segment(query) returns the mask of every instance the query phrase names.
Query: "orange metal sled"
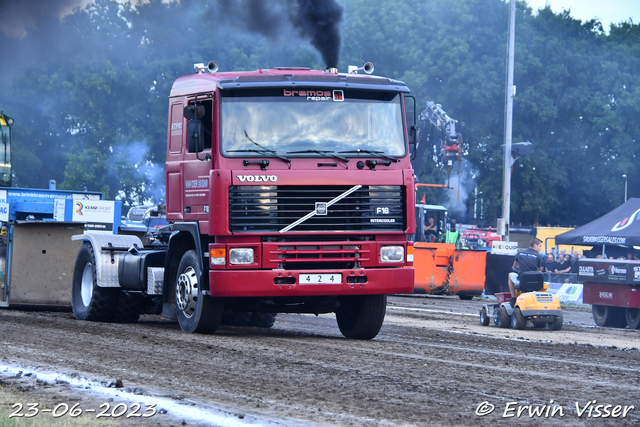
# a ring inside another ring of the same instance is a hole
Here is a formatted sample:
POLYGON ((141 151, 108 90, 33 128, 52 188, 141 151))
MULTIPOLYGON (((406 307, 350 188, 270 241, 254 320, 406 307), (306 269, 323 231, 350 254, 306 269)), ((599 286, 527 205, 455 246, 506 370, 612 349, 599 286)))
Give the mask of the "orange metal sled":
POLYGON ((463 299, 470 299, 474 296, 478 296, 482 294, 485 284, 486 251, 472 250, 456 250, 454 244, 415 242, 414 247, 414 267, 415 271, 414 288, 414 293, 442 294, 446 295, 457 294, 463 299))

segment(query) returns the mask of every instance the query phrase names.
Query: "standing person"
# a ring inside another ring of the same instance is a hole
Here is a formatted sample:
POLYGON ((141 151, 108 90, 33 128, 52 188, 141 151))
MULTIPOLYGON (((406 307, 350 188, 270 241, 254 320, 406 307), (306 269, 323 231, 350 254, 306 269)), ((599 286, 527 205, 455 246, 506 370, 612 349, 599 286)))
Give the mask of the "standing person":
POLYGON ((513 263, 513 268, 518 272, 513 272, 509 273, 508 280, 509 289, 512 296, 510 302, 511 306, 515 308, 516 298, 516 290, 520 284, 520 275, 529 271, 541 271, 542 267, 542 257, 540 254, 542 247, 542 241, 537 238, 533 238, 530 243, 529 248, 522 251, 518 252, 513 263))
POLYGON ((552 253, 548 253, 545 260, 544 260, 542 265, 543 269, 542 271, 549 273, 554 273, 556 264, 555 261, 554 256, 552 253))
POLYGON ((565 254, 559 253, 557 263, 555 268, 556 278, 557 282, 561 282, 562 276, 560 275, 570 272, 571 266, 570 256, 565 257, 565 254))
POLYGON ((461 248, 461 237, 459 232, 456 227, 456 221, 453 219, 451 219, 449 225, 449 229, 447 229, 445 234, 441 236, 440 241, 445 243, 454 244, 457 250, 461 248))

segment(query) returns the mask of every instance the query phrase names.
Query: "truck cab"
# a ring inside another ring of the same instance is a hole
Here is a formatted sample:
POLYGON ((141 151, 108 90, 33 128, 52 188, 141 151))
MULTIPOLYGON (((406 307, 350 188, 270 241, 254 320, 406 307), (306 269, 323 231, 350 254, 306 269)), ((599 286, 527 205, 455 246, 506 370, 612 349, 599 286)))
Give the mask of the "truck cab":
POLYGON ((416 116, 407 118, 406 99, 413 101, 404 82, 357 72, 343 73, 287 67, 263 69, 247 72, 218 72, 216 63, 196 64, 194 74, 176 79, 170 94, 166 164, 166 219, 171 223, 164 264, 164 315, 174 314, 186 332, 211 332, 220 321, 219 311, 250 312, 336 313, 341 332, 348 338, 374 338, 383 322, 387 294, 413 292, 412 246, 406 237, 414 232, 414 177, 408 151, 416 116))

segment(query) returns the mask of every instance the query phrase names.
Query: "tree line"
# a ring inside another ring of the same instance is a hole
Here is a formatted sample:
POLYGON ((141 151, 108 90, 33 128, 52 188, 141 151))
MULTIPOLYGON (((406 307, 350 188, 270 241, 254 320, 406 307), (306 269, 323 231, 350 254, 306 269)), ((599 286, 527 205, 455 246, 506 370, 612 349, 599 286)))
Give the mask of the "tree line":
MULTIPOLYGON (((191 73, 193 63, 217 60, 221 71, 244 70, 286 65, 325 69, 321 56, 296 29, 285 24, 264 33, 242 23, 242 16, 218 2, 190 0, 166 3, 155 0, 140 5, 99 0, 66 16, 44 15, 20 37, 0 35, 2 46, 0 108, 14 118, 14 185, 43 188, 50 179, 56 179, 59 188, 101 191, 130 205, 146 200, 163 201, 168 94, 176 77, 191 73)), ((597 20, 583 22, 572 17, 569 12, 553 13, 549 8, 533 11, 523 2, 517 4, 513 142, 532 141, 533 152, 516 160, 512 176, 511 220, 517 224, 585 224, 624 202, 624 173, 628 181, 628 198, 636 195, 640 175, 632 168, 640 147, 635 145, 640 129, 640 28, 630 20, 604 29, 597 20)), ((344 7, 339 72, 346 72, 347 66, 373 62, 376 74, 406 81, 420 105, 428 100, 441 104, 450 116, 464 123, 465 164, 472 172, 465 173, 459 188, 472 195, 466 199, 466 211, 455 214, 470 223, 476 194, 482 199, 483 217, 475 221, 493 224, 501 212, 508 2, 500 0, 340 0, 344 7)), ((448 175, 433 155, 415 161, 422 162, 421 182, 442 183, 448 175)), ((442 203, 448 195, 434 189, 426 195, 430 203, 442 203)), ((265 0, 266 6, 283 7, 287 2, 265 0)))

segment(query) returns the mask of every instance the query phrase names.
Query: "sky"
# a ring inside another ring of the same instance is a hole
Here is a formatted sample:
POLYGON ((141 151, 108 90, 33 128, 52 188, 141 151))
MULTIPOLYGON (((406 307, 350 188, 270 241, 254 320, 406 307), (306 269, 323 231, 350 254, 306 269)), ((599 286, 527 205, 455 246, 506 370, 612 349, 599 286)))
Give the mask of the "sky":
POLYGON ((565 10, 570 10, 570 15, 574 18, 583 21, 587 21, 597 17, 603 25, 603 29, 608 32, 611 23, 618 23, 622 21, 627 21, 630 17, 635 25, 640 23, 640 0, 528 0, 529 7, 533 8, 534 14, 539 8, 544 8, 546 4, 550 5, 552 11, 557 14, 565 10))

